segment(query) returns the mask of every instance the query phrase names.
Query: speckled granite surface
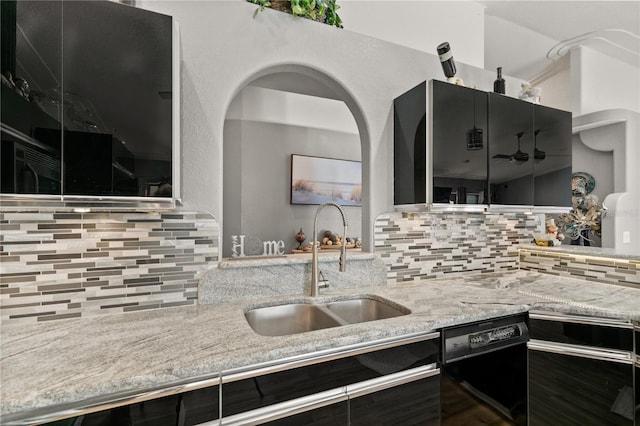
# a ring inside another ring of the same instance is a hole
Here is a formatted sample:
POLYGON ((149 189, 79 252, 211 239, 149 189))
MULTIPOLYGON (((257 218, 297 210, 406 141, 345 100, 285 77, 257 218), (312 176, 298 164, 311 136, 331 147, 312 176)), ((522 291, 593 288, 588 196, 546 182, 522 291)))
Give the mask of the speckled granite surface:
POLYGON ((0 394, 2 422, 37 410, 54 411, 63 404, 78 404, 91 399, 110 399, 116 394, 127 394, 215 375, 230 369, 240 368, 302 354, 391 337, 436 330, 442 327, 526 311, 533 307, 538 309, 640 320, 640 290, 525 271, 497 274, 470 275, 386 286, 334 291, 332 295, 323 295, 319 299, 350 297, 355 294, 371 294, 389 299, 410 309, 412 313, 405 316, 282 337, 265 337, 255 334, 246 322, 243 313, 246 307, 305 299, 301 296, 282 296, 249 301, 182 307, 161 310, 67 320, 33 325, 2 325, 1 386, 0 394))
MULTIPOLYGON (((233 260, 227 259, 220 262, 217 268, 208 271, 200 282, 198 299, 200 304, 206 304, 287 295, 310 294, 311 272, 311 253, 302 253, 283 257, 246 257, 233 260)), ((355 250, 347 252, 345 272, 339 272, 339 250, 327 250, 319 253, 318 264, 323 276, 329 283, 330 289, 340 289, 355 288, 363 285, 372 286, 385 285, 387 281, 385 263, 374 254, 355 250)))

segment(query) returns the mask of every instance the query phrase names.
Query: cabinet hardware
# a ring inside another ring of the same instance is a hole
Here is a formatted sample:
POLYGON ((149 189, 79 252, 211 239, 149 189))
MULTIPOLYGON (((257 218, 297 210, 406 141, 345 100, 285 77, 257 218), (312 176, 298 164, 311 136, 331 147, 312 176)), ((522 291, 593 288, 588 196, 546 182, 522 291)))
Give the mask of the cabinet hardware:
POLYGON ((530 340, 527 344, 527 349, 566 355, 620 363, 627 364, 633 364, 632 354, 630 352, 608 349, 597 349, 585 346, 542 341, 534 340, 530 340))
POLYGON ((566 322, 591 325, 603 326, 630 329, 634 328, 633 324, 628 320, 600 317, 590 317, 542 311, 532 311, 528 313, 530 319, 539 320, 566 322))
POLYGON ((222 377, 221 381, 223 384, 291 369, 315 364, 351 356, 361 355, 366 353, 429 340, 437 339, 441 336, 439 332, 423 333, 413 335, 409 335, 404 338, 399 339, 395 338, 378 340, 376 341, 346 346, 338 350, 330 349, 288 358, 276 363, 266 363, 222 372, 222 377))
POLYGON ((435 363, 429 365, 395 373, 347 386, 347 393, 350 398, 355 398, 401 385, 415 381, 435 376, 440 374, 440 370, 435 363))
POLYGON ((242 426, 254 425, 276 420, 344 401, 348 399, 345 387, 342 387, 295 399, 227 417, 220 420, 215 420, 208 422, 202 423, 196 426, 212 426, 220 424, 227 426, 242 426))

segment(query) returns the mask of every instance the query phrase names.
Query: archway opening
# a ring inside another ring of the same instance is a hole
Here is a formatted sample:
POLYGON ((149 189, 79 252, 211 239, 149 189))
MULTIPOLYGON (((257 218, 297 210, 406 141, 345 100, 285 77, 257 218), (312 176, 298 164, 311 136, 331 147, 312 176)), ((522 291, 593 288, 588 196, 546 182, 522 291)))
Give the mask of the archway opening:
MULTIPOLYGON (((238 90, 227 111, 223 137, 223 223, 222 238, 223 258, 241 254, 238 244, 242 244, 243 255, 289 254, 300 246, 295 235, 301 230, 307 236, 303 246, 311 242, 313 220, 319 201, 331 199, 342 204, 349 221, 349 228, 346 237, 361 239, 364 232, 367 194, 367 187, 364 173, 367 159, 363 156, 366 137, 361 130, 366 127, 353 98, 336 82, 325 74, 300 66, 282 66, 263 71, 252 78, 238 90), (292 199, 292 187, 295 183, 295 168, 292 177, 292 157, 317 160, 321 166, 315 173, 314 191, 323 193, 308 204, 292 199), (336 165, 361 163, 359 199, 344 203, 344 199, 352 197, 346 195, 341 177, 328 164, 337 159, 336 165)), ((342 222, 338 210, 326 209, 319 222, 319 230, 342 234, 342 222)))

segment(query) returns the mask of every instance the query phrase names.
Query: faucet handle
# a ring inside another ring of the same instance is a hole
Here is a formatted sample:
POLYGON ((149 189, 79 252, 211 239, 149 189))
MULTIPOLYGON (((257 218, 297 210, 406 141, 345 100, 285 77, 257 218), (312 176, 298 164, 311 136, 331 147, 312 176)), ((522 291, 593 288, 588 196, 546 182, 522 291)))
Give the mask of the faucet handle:
POLYGON ((346 253, 344 248, 340 251, 339 262, 339 271, 341 272, 345 272, 346 270, 346 253))
POLYGON ((328 288, 329 286, 329 280, 325 279, 321 270, 319 272, 319 277, 318 288, 328 288))

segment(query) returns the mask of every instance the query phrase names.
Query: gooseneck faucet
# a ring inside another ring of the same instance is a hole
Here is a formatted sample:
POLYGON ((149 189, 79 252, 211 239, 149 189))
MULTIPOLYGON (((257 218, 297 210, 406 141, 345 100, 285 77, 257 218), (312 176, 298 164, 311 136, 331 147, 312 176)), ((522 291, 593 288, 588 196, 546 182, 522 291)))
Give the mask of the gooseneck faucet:
MULTIPOLYGON (((346 269, 346 246, 347 224, 347 219, 345 213, 338 203, 332 202, 325 202, 319 206, 315 214, 314 220, 312 237, 317 239, 317 225, 319 213, 327 206, 332 206, 338 209, 341 215, 343 223, 343 239, 339 261, 339 271, 343 273, 346 269)), ((310 292, 311 297, 315 297, 319 295, 319 291, 320 271, 318 265, 318 246, 315 241, 313 241, 312 248, 312 271, 311 288, 310 292)))

